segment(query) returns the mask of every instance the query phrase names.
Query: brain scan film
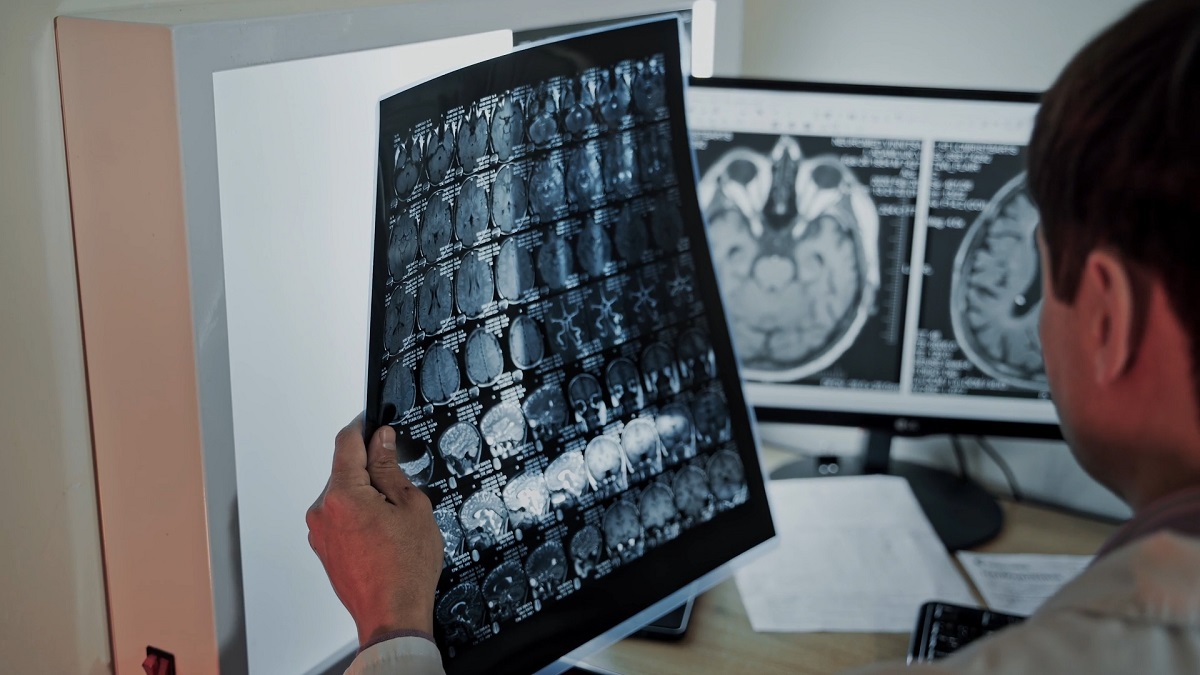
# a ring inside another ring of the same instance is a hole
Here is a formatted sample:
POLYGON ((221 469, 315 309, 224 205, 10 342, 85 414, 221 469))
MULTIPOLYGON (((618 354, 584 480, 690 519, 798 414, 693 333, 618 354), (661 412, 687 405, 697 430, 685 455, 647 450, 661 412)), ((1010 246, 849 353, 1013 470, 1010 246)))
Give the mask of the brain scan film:
POLYGON ((480 110, 478 106, 472 106, 467 115, 461 122, 458 129, 457 144, 457 153, 459 164, 465 172, 473 172, 478 169, 487 152, 489 140, 489 123, 485 116, 480 110))
POLYGON ((482 586, 484 598, 493 617, 497 619, 504 619, 513 617, 525 598, 528 581, 521 566, 515 562, 505 562, 492 571, 485 579, 482 586))
POLYGON ((550 231, 539 250, 537 259, 538 271, 544 284, 552 290, 560 290, 566 287, 571 276, 574 272, 574 255, 565 237, 550 231))
POLYGON ((604 390, 597 378, 589 373, 584 373, 573 377, 568 386, 568 394, 575 424, 583 431, 598 431, 608 423, 608 407, 604 390))
POLYGON ((671 464, 675 464, 692 457, 696 456, 695 431, 691 413, 685 405, 678 403, 672 403, 663 407, 655 419, 658 436, 662 443, 667 460, 671 464))
POLYGON ((532 100, 530 110, 530 121, 528 131, 529 138, 535 146, 543 147, 549 144, 558 133, 557 117, 558 113, 558 107, 554 92, 547 88, 542 88, 532 100))
POLYGON ((470 247, 476 244, 481 233, 489 226, 489 196, 485 187, 481 186, 478 180, 468 179, 463 184, 457 199, 454 216, 454 232, 460 242, 465 246, 470 247))
POLYGON ((491 261, 487 260, 477 251, 471 251, 464 256, 455 277, 455 296, 459 311, 467 317, 477 317, 483 314, 494 297, 494 286, 491 261))
POLYGON ((473 550, 490 548, 496 544, 498 538, 507 530, 508 512, 498 493, 493 490, 484 490, 475 493, 465 500, 460 511, 460 521, 466 535, 468 547, 473 550))
POLYGON ((457 515, 449 509, 439 509, 433 513, 443 538, 445 558, 452 558, 460 553, 466 537, 463 532, 457 515))
POLYGON ((388 423, 397 421, 412 408, 415 402, 416 391, 412 373, 408 368, 399 363, 395 363, 388 371, 384 384, 382 397, 385 411, 384 418, 388 423))
POLYGON ((772 529, 725 317, 720 315, 686 128, 677 23, 650 21, 631 25, 633 39, 614 40, 602 30, 575 39, 606 45, 546 52, 536 45, 416 85, 380 101, 376 225, 373 242, 366 429, 389 423, 400 437, 398 463, 429 501, 444 543, 432 631, 448 675, 482 672, 537 672, 573 648, 578 637, 600 635, 626 619, 630 606, 647 606, 769 538, 772 529), (671 541, 704 548, 703 556, 679 555, 671 541))
POLYGON ((497 456, 505 456, 525 440, 526 424, 520 405, 509 402, 504 402, 497 405, 484 414, 480 422, 480 431, 487 445, 491 447, 493 454, 497 456))
POLYGON ((446 180, 452 167, 454 158, 454 134, 449 121, 443 120, 441 124, 435 127, 426 145, 426 170, 429 180, 435 184, 439 184, 446 180))
POLYGON ((570 544, 570 551, 575 572, 580 578, 587 578, 592 574, 600 561, 602 550, 602 536, 599 529, 592 525, 587 525, 573 535, 570 544))
POLYGON ((536 589, 542 587, 552 587, 566 579, 568 568, 568 563, 566 554, 561 544, 557 541, 550 541, 541 545, 530 554, 526 568, 527 576, 532 587, 536 589))
POLYGON ((504 92, 493 114, 491 125, 491 141, 493 150, 500 161, 507 161, 513 158, 517 148, 524 143, 525 124, 523 106, 508 92, 504 92))
POLYGON ((398 464, 405 474, 416 487, 422 487, 429 484, 435 469, 434 459, 430 450, 422 445, 420 451, 411 458, 406 460, 402 457, 398 464))
POLYGON ((1038 323, 1042 301, 1040 267, 1035 235, 1039 217, 1025 189, 1025 177, 1023 173, 1000 189, 968 230, 955 261, 951 295, 951 318, 961 346, 974 364, 993 378, 1018 387, 1040 391, 1048 388, 1038 333, 1038 323))
POLYGON ((527 370, 535 367, 542 361, 545 351, 543 334, 537 322, 525 315, 518 315, 509 326, 509 344, 510 354, 514 365, 523 370, 527 370))
POLYGON ((418 183, 423 172, 423 151, 419 139, 410 136, 407 138, 399 141, 394 145, 393 164, 394 168, 393 179, 393 184, 397 197, 402 200, 407 200, 418 183))
POLYGON ((402 289, 397 289, 394 293, 388 306, 385 320, 384 341, 385 347, 389 354, 397 354, 403 346, 405 340, 412 335, 416 322, 416 299, 414 295, 406 292, 402 289))
POLYGON ((471 583, 463 583, 454 587, 442 595, 438 601, 435 616, 438 622, 447 632, 452 641, 463 642, 469 640, 485 621, 485 602, 478 587, 471 583))
POLYGON ((509 513, 510 523, 515 527, 525 527, 537 524, 538 520, 547 513, 550 503, 550 497, 546 482, 540 471, 530 471, 516 477, 506 485, 503 493, 504 501, 509 513))
POLYGON ((574 137, 582 137, 594 121, 593 109, 595 104, 595 100, 590 83, 581 78, 576 78, 563 91, 562 107, 563 111, 563 126, 568 134, 574 137))
POLYGON ((675 503, 680 512, 686 517, 698 520, 707 520, 713 514, 714 508, 713 494, 710 490, 708 478, 703 470, 694 466, 687 466, 677 474, 672 484, 672 488, 675 496, 675 503))
POLYGON ((419 250, 417 222, 406 209, 399 214, 390 235, 388 254, 389 270, 394 279, 401 280, 406 276, 413 263, 417 260, 419 250))
POLYGON ((454 354, 447 348, 439 344, 434 344, 425 354, 420 366, 420 385, 422 394, 428 403, 441 404, 449 402, 454 393, 458 390, 461 382, 458 364, 454 354))
POLYGON ((495 262, 496 286, 501 298, 510 301, 517 301, 534 288, 536 284, 533 259, 526 247, 514 238, 510 238, 502 244, 495 262))
POLYGON ((438 449, 447 467, 452 474, 458 476, 463 476, 474 471, 480 460, 483 443, 482 437, 474 425, 468 422, 460 421, 449 426, 442 433, 437 443, 438 449))
POLYGON ((423 221, 421 227, 419 244, 422 255, 429 261, 437 260, 440 256, 442 251, 451 241, 453 227, 452 222, 452 211, 455 199, 447 189, 433 193, 427 203, 423 221))
POLYGON ((548 222, 558 217, 565 206, 565 181, 562 169, 558 162, 553 159, 548 158, 540 161, 536 164, 529 181, 529 199, 532 213, 539 222, 548 222))
POLYGON ((593 487, 614 483, 618 484, 624 490, 626 475, 626 462, 620 442, 611 436, 603 435, 594 438, 589 442, 584 453, 586 463, 593 487))
POLYGON ((616 249, 621 259, 628 263, 633 264, 642 261, 646 253, 649 243, 644 218, 639 214, 634 213, 628 204, 617 210, 614 232, 614 241, 616 249))
POLYGON ((639 501, 639 508, 643 525, 648 532, 660 531, 668 527, 679 515, 674 502, 674 494, 668 486, 662 483, 653 483, 643 491, 639 501))
POLYGON ((528 425, 533 432, 540 436, 552 435, 559 432, 566 422, 568 407, 560 385, 552 383, 543 385, 529 394, 522 405, 528 425))
POLYGON ((547 487, 551 494, 551 501, 553 505, 558 506, 571 501, 581 496, 588 485, 588 473, 583 454, 577 451, 565 453, 552 461, 546 469, 544 475, 547 487))
POLYGON ((770 381, 797 380, 832 364, 856 339, 872 307, 879 284, 878 251, 879 216, 871 196, 852 171, 833 156, 806 157, 798 139, 782 135, 768 155, 741 146, 731 149, 706 170, 700 184, 700 199, 709 221, 709 236, 735 334, 735 343, 750 378, 770 381))
POLYGON ((609 508, 604 517, 603 524, 603 530, 607 549, 611 557, 618 557, 624 560, 631 560, 642 555, 643 539, 643 531, 641 525, 641 519, 636 507, 626 501, 618 501, 609 508))
POLYGON ((418 293, 417 316, 417 323, 427 334, 435 334, 439 332, 443 323, 451 317, 454 311, 450 278, 440 270, 435 268, 427 272, 418 293))
POLYGON ((494 223, 503 233, 510 233, 516 230, 520 221, 528 214, 528 190, 525 178, 516 172, 512 165, 503 165, 496 174, 491 195, 491 215, 494 223))
POLYGON ((465 362, 468 379, 477 386, 485 386, 494 383, 504 369, 504 355, 499 340, 483 328, 477 328, 467 337, 465 362))
POLYGON ((580 267, 588 274, 594 276, 601 276, 609 271, 609 266, 612 261, 612 244, 605 227, 594 218, 589 216, 585 221, 576 246, 576 252, 580 267))

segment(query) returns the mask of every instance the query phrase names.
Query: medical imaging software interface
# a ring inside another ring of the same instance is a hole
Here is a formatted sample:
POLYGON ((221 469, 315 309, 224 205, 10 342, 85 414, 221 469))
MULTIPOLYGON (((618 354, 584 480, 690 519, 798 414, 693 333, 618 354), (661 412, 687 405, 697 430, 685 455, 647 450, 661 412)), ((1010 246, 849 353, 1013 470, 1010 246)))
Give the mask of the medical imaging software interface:
POLYGON ((401 439, 403 469, 430 496, 445 543, 445 564, 435 605, 435 631, 448 671, 527 670, 544 665, 772 536, 772 530, 747 410, 704 241, 686 133, 676 23, 660 21, 530 48, 428 82, 380 102, 380 178, 368 392, 368 424, 394 424, 401 439))
POLYGON ((689 87, 688 116, 700 175, 699 194, 713 257, 751 402, 756 406, 1042 423, 1055 423, 1037 331, 1041 300, 1041 277, 1035 237, 1038 215, 1026 191, 1024 161, 1037 103, 982 99, 946 92, 945 97, 823 92, 715 85, 689 87))

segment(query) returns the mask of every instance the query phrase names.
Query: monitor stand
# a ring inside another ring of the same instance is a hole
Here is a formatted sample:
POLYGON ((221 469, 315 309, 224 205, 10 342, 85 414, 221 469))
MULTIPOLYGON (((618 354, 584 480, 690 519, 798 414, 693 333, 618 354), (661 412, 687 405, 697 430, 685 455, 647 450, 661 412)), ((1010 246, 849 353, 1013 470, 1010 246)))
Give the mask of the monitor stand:
POLYGON ((944 471, 889 458, 894 434, 870 430, 868 434, 866 451, 861 465, 838 458, 824 456, 805 458, 782 466, 769 474, 771 479, 863 474, 886 474, 903 477, 908 481, 920 505, 948 550, 953 551, 971 548, 990 540, 999 534, 1003 521, 1003 513, 997 501, 976 482, 944 471))

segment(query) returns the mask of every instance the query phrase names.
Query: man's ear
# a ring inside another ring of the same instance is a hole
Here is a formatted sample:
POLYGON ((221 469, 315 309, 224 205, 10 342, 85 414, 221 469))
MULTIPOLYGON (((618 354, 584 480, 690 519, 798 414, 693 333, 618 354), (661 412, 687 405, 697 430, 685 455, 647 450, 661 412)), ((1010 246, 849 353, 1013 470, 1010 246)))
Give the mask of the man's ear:
POLYGON ((1108 251, 1097 249, 1089 253, 1082 275, 1079 295, 1080 305, 1086 312, 1084 327, 1088 334, 1084 336, 1090 349, 1097 383, 1110 383, 1124 374, 1133 363, 1137 344, 1133 286, 1129 270, 1123 261, 1108 251))

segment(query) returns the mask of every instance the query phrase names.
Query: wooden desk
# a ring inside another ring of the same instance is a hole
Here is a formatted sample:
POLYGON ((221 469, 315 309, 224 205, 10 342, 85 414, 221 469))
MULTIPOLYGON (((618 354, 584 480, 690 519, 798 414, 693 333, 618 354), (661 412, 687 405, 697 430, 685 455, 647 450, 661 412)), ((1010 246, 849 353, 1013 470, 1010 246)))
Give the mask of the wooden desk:
MULTIPOLYGON (((647 673, 688 675, 700 673, 830 673, 883 660, 902 660, 907 652, 908 634, 790 633, 755 633, 751 628, 734 581, 729 579, 697 598, 688 633, 682 641, 674 643, 629 638, 586 660, 590 665, 628 675, 647 673)), ((1001 502, 1005 512, 1005 527, 997 539, 974 550, 985 552, 1092 554, 1112 532, 1116 526, 1024 504, 1001 502)))

